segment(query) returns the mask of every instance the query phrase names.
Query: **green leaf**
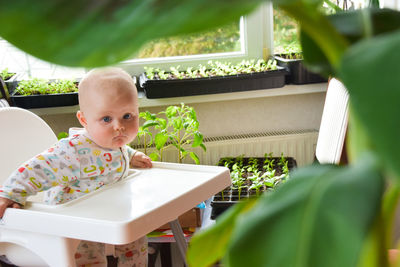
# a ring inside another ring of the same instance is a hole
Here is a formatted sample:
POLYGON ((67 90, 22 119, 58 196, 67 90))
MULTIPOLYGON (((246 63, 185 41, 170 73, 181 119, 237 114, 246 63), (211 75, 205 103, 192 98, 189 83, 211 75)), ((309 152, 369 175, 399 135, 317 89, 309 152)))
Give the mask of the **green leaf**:
POLYGON ((195 132, 194 135, 194 139, 192 145, 192 147, 196 147, 201 145, 203 141, 203 135, 199 132, 195 132))
POLYGON ((156 161, 159 160, 159 156, 156 152, 152 152, 149 156, 150 157, 152 161, 156 161))
POLYGON ((154 142, 156 146, 156 149, 161 150, 159 149, 163 148, 168 139, 168 135, 166 135, 162 133, 157 133, 155 136, 154 142))
POLYGON ((248 13, 260 4, 262 0, 250 0, 246 1, 232 0, 217 1, 205 0, 176 1, 172 0, 159 1, 155 0, 137 1, 108 0, 100 1, 61 0, 57 1, 43 0, 34 2, 27 0, 0 1, 0 36, 21 49, 43 60, 62 65, 73 66, 93 67, 114 64, 132 57, 142 45, 151 40, 162 37, 201 31, 226 24, 235 20, 239 20, 240 16, 248 13))
POLYGON ((147 121, 142 125, 143 129, 154 126, 158 125, 158 122, 153 120, 149 120, 147 121))
POLYGON ((350 96, 352 110, 362 125, 366 129, 365 133, 386 166, 397 173, 397 179, 400 179, 400 165, 397 160, 400 149, 400 143, 398 139, 400 135, 400 106, 397 101, 400 97, 399 83, 400 85, 400 72, 398 66, 400 59, 400 53, 398 52, 400 45, 400 31, 369 39, 354 46, 347 52, 342 61, 339 74, 341 79, 348 89, 350 96))
POLYGON ((179 108, 180 107, 174 106, 168 106, 165 111, 166 116, 167 118, 171 118, 177 116, 177 115, 179 108))
POLYGON ((158 118, 156 119, 159 124, 159 129, 166 129, 167 125, 167 121, 165 119, 161 118, 158 118))
POLYGON ((200 164, 200 161, 198 157, 194 152, 190 152, 190 157, 194 160, 196 164, 200 164))
POLYGON ((251 209, 255 202, 256 201, 247 201, 238 204, 230 208, 217 218, 217 223, 214 227, 210 227, 195 234, 192 238, 187 252, 187 260, 190 267, 205 267, 210 266, 220 259, 221 259, 225 252, 229 243, 232 231, 239 216, 251 209))
POLYGON ((200 147, 206 152, 206 147, 203 143, 199 145, 201 146, 200 147))
POLYGON ((178 118, 180 117, 173 119, 172 123, 174 128, 176 129, 174 130, 181 130, 183 126, 182 119, 183 118, 178 118))
POLYGON ((246 216, 242 216, 235 227, 225 262, 230 267, 241 266, 286 266, 307 267, 311 266, 326 267, 353 267, 357 264, 362 244, 379 210, 383 188, 383 179, 377 170, 375 161, 371 157, 367 157, 352 167, 340 167, 328 165, 313 166, 294 172, 292 178, 272 193, 264 195, 246 216))
POLYGON ((156 115, 149 112, 150 111, 146 111, 144 112, 140 112, 139 115, 140 118, 144 118, 146 120, 156 120, 156 115))
POLYGON ((59 132, 57 136, 58 140, 65 138, 69 136, 68 133, 64 132, 60 132, 60 134, 59 132))
MULTIPOLYGON (((362 40, 371 36, 375 36, 380 35, 397 30, 400 26, 400 12, 398 11, 387 9, 361 9, 357 10, 342 12, 327 17, 336 30, 338 32, 346 39, 349 44, 354 44, 362 40)), ((326 76, 330 75, 334 76, 336 75, 334 67, 331 66, 326 55, 322 51, 321 44, 318 45, 315 40, 311 39, 309 34, 303 28, 301 31, 301 40, 303 53, 305 62, 311 70, 322 73, 326 76)))

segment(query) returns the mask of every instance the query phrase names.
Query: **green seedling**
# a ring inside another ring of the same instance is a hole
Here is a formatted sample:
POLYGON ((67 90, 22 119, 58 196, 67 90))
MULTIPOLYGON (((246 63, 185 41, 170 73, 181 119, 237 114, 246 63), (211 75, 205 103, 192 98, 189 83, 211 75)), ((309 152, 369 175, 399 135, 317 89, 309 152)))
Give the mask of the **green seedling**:
POLYGON ((188 154, 196 164, 201 164, 198 155, 187 146, 191 145, 191 148, 200 147, 206 152, 206 148, 203 142, 203 136, 199 130, 199 124, 196 113, 194 109, 182 103, 180 106, 170 106, 166 108, 166 110, 149 117, 145 117, 146 121, 143 127, 148 130, 153 129, 155 133, 153 141, 157 150, 158 151, 149 155, 154 160, 162 160, 162 153, 167 147, 172 146, 178 150, 178 155, 177 162, 181 163, 188 154), (166 119, 159 117, 160 115, 164 115, 166 119))
POLYGON ((138 131, 137 138, 138 144, 139 144, 143 143, 144 149, 144 153, 147 154, 147 149, 151 146, 153 145, 153 135, 151 131, 150 132, 149 127, 157 125, 157 122, 155 122, 156 118, 156 115, 151 113, 148 111, 144 112, 139 112, 139 117, 145 120, 145 123, 141 126, 140 126, 138 131))
POLYGON ((150 80, 154 79, 155 75, 155 69, 151 67, 144 67, 146 75, 150 80))
POLYGON ((170 73, 164 70, 158 69, 154 69, 149 67, 145 67, 146 76, 150 79, 158 79, 163 80, 176 78, 177 79, 197 78, 206 77, 221 76, 243 74, 247 74, 257 72, 261 72, 275 70, 277 69, 277 64, 275 60, 270 59, 267 61, 260 59, 258 60, 243 60, 242 62, 235 64, 230 63, 232 62, 224 62, 224 63, 217 61, 208 61, 208 67, 201 64, 198 65, 196 69, 193 67, 189 67, 184 71, 179 70, 180 66, 170 67, 170 73))
POLYGON ((12 77, 15 74, 10 72, 9 72, 8 68, 3 69, 0 73, 0 78, 4 80, 5 81, 12 77))
POLYGON ((233 171, 231 174, 232 185, 236 188, 238 189, 238 198, 240 201, 241 197, 241 193, 243 186, 245 182, 245 180, 242 176, 242 173, 239 171, 233 171))
POLYGON ((19 82, 18 86, 15 91, 17 95, 25 95, 23 96, 32 95, 58 94, 77 92, 78 90, 75 82, 71 80, 58 80, 54 82, 50 83, 45 79, 34 78, 31 80, 23 80, 19 82))

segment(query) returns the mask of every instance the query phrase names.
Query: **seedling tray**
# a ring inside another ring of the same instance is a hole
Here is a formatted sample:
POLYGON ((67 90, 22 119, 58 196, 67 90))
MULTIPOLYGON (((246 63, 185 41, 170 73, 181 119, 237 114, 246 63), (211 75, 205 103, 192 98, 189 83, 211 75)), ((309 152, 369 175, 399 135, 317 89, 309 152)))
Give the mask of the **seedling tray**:
POLYGON ((284 68, 280 68, 277 70, 247 74, 243 74, 227 76, 221 76, 187 79, 159 80, 150 80, 144 73, 140 75, 139 80, 140 87, 143 88, 147 98, 162 98, 188 96, 210 94, 224 93, 244 91, 266 89, 283 87, 285 84, 285 76, 287 72, 284 68))
POLYGON ((72 93, 55 94, 41 95, 34 95, 24 96, 12 94, 11 96, 11 100, 14 106, 15 106, 27 109, 40 108, 50 107, 67 106, 78 105, 78 92, 72 93))
POLYGON ((302 84, 317 83, 326 82, 327 79, 316 73, 310 71, 305 67, 302 59, 287 59, 281 56, 275 55, 275 59, 277 62, 278 66, 284 67, 288 70, 288 74, 286 77, 286 84, 302 84))
MULTIPOLYGON (((215 219, 221 214, 233 205, 238 203, 242 201, 245 201, 251 198, 256 198, 260 196, 260 195, 269 191, 273 191, 273 189, 268 187, 264 185, 260 190, 258 195, 255 189, 248 189, 249 183, 241 189, 240 195, 238 189, 231 185, 213 196, 210 204, 212 208, 211 215, 211 219, 215 219)), ((288 167, 289 171, 293 170, 298 165, 295 159, 291 157, 285 157, 288 162, 288 167)), ((264 173, 263 164, 265 157, 261 158, 256 158, 259 163, 258 170, 264 173)), ((277 165, 274 168, 277 177, 282 174, 282 170, 281 166, 277 165)), ((243 158, 243 164, 244 166, 248 165, 250 158, 243 158)), ((278 163, 280 158, 276 157, 272 157, 271 160, 275 160, 273 161, 278 163)), ((223 165, 223 159, 221 159, 219 165, 223 165)), ((232 171, 231 166, 229 171, 232 171)))

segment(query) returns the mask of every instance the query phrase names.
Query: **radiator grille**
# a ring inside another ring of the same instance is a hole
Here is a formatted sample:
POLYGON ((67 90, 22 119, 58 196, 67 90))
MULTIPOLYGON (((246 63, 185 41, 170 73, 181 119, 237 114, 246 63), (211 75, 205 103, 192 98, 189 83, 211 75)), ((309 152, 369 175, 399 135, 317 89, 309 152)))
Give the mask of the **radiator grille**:
MULTIPOLYGON (((194 152, 199 156, 201 164, 210 165, 216 165, 221 157, 236 156, 243 155, 246 157, 262 157, 266 153, 273 153, 274 156, 280 156, 282 152, 286 156, 295 158, 299 167, 312 163, 314 159, 318 134, 318 130, 297 130, 295 131, 279 131, 249 134, 244 134, 228 136, 208 137, 204 138, 204 143, 208 150, 205 152, 200 148, 195 148, 194 152)), ((163 153, 163 161, 172 162, 177 162, 177 153, 175 148, 169 147, 163 153)), ((143 151, 143 145, 134 145, 133 148, 143 151)), ((147 149, 148 154, 155 150, 153 146, 147 149)), ((194 163, 189 157, 183 162, 188 163, 194 163)))

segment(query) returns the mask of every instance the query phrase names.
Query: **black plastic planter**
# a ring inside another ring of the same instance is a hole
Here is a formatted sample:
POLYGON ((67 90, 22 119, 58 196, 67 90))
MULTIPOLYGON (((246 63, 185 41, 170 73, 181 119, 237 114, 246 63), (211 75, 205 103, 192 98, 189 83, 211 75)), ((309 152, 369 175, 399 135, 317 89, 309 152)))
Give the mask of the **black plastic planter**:
POLYGON ((2 80, 4 79, 0 78, 0 88, 1 98, 5 98, 9 103, 11 106, 10 93, 9 95, 10 90, 9 89, 11 84, 11 87, 13 83, 15 83, 17 75, 15 73, 14 75, 6 80, 2 80))
POLYGON ((11 96, 11 101, 15 106, 27 109, 40 108, 54 107, 65 106, 78 105, 78 92, 72 93, 55 94, 41 95, 30 95, 28 96, 14 95, 14 92, 11 96))
MULTIPOLYGON (((247 185, 244 185, 239 195, 239 189, 235 188, 232 186, 226 188, 222 191, 214 195, 212 199, 210 204, 212 208, 211 215, 211 219, 215 219, 221 214, 233 205, 251 198, 255 198, 260 196, 260 195, 272 190, 274 190, 264 185, 261 189, 260 187, 259 192, 254 189, 249 190, 247 185)), ((288 163, 288 167, 289 171, 293 170, 298 165, 295 159, 291 157, 286 157, 288 163)), ((261 158, 256 158, 259 163, 258 169, 263 172, 264 171, 262 167, 265 157, 261 158)), ((282 172, 282 167, 276 164, 274 169, 279 176, 282 172)), ((244 166, 248 165, 249 158, 243 158, 243 164, 244 166)), ((279 162, 280 158, 276 157, 271 158, 275 163, 279 162)), ((222 165, 221 160, 219 165, 222 165)))
POLYGON ((316 73, 309 71, 304 65, 302 59, 288 59, 283 57, 279 55, 275 55, 274 57, 278 65, 287 69, 289 73, 286 78, 286 84, 304 84, 315 83, 326 82, 327 79, 316 73))
POLYGON ((147 99, 160 98, 175 97, 199 95, 235 92, 244 91, 266 89, 283 87, 285 84, 285 76, 288 72, 283 68, 271 71, 247 74, 243 74, 228 76, 220 76, 201 78, 162 80, 150 80, 144 73, 139 76, 139 84, 144 89, 147 99))

